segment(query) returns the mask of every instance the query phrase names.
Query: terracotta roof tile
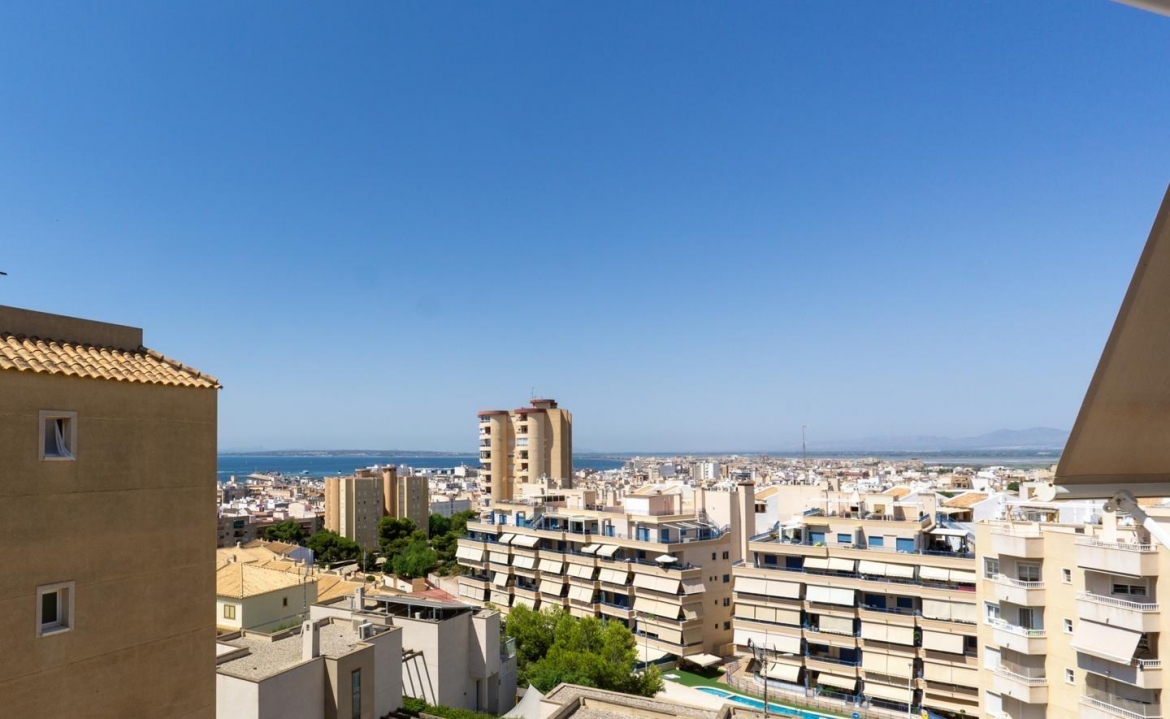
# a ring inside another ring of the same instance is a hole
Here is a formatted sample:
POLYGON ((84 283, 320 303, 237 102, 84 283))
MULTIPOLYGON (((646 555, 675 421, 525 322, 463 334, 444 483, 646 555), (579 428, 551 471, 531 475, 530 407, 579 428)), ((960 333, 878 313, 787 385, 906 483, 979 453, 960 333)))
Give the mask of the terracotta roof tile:
POLYGON ((132 351, 0 333, 0 370, 10 370, 127 382, 216 389, 221 387, 218 380, 146 348, 132 351))
POLYGON ((303 583, 317 582, 315 578, 305 578, 286 572, 276 571, 236 562, 218 568, 216 574, 217 596, 232 598, 244 598, 301 585, 303 583))
POLYGON ((977 492, 967 492, 947 500, 942 504, 946 507, 955 508, 970 508, 988 498, 990 494, 977 492))

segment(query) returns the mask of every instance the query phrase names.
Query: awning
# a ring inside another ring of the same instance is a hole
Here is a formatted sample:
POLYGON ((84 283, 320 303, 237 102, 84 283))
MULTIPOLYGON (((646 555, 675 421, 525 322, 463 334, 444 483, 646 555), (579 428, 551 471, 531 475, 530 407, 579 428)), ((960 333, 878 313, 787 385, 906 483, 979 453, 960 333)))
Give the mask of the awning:
POLYGON ((500 592, 492 591, 490 599, 491 603, 501 606, 511 606, 512 600, 512 596, 506 592, 500 592))
POLYGON ((698 654, 684 657, 686 661, 693 663, 704 668, 713 666, 722 662, 721 658, 717 656, 705 653, 698 654))
POLYGON ((531 609, 536 609, 539 605, 539 600, 530 599, 516 594, 513 599, 513 606, 525 606, 531 609))
POLYGON ((493 584, 498 587, 503 587, 507 586, 508 578, 509 578, 507 573, 499 572, 495 572, 493 575, 493 584))
POLYGON ((483 548, 478 548, 461 546, 457 548, 456 558, 467 561, 480 562, 483 560, 484 552, 483 548))
POLYGON ((675 595, 679 594, 680 584, 680 580, 666 577, 643 574, 635 574, 633 584, 634 587, 648 589, 668 594, 675 595))
POLYGON ((667 656, 667 652, 652 647, 648 647, 644 644, 640 643, 636 647, 638 661, 643 664, 656 662, 667 656))
POLYGON ((1055 483, 1078 497, 1109 497, 1122 488, 1139 497, 1164 497, 1170 478, 1170 414, 1165 411, 1170 399, 1170 292, 1170 190, 1161 205, 1056 470, 1055 483))
POLYGON ((546 559, 540 559, 539 571, 557 574, 563 574, 564 562, 558 559, 546 559))
POLYGON ((949 570, 941 568, 929 566, 921 566, 919 569, 919 577, 924 580, 941 581, 945 582, 950 580, 950 574, 949 570))
POLYGON ((597 552, 598 556, 610 558, 613 557, 620 547, 617 545, 602 545, 597 552))
POLYGON ((854 630, 854 622, 853 618, 847 617, 839 617, 826 614, 822 614, 819 618, 819 631, 824 632, 849 636, 853 636, 854 630))
POLYGON ((682 580, 682 589, 683 593, 688 595, 704 592, 704 585, 702 579, 696 578, 690 578, 682 580))
POLYGON ((531 570, 535 568, 537 561, 535 557, 516 555, 513 560, 513 566, 518 568, 531 570))
POLYGON ((506 565, 509 563, 509 555, 504 552, 493 552, 495 551, 489 553, 490 562, 506 565))
POLYGON ((972 533, 966 530, 937 527, 929 530, 929 534, 937 536, 966 537, 970 536, 972 533))
POLYGON ((568 571, 569 576, 589 580, 593 578, 594 568, 589 566, 574 564, 569 564, 568 571))
POLYGON ((833 571, 849 572, 853 572, 855 567, 856 562, 850 559, 836 558, 829 558, 828 563, 828 568, 833 571))
POLYGON ((851 693, 855 690, 857 682, 856 677, 848 677, 821 672, 818 677, 816 683, 826 686, 843 689, 851 693))
POLYGON ((570 587, 569 595, 570 599, 582 602, 589 603, 593 601, 594 590, 591 588, 576 586, 574 585, 570 587))
POLYGON ((595 554, 601 545, 593 544, 581 548, 580 551, 583 554, 595 554))
POLYGON ((950 581, 958 583, 975 583, 977 580, 977 576, 975 571, 965 570, 950 570, 949 573, 950 581))
POLYGON ((910 702, 912 690, 909 686, 898 687, 880 684, 869 681, 865 681, 863 693, 870 697, 878 698, 905 704, 910 702))
POLYGON ((887 565, 884 563, 865 560, 861 560, 858 564, 857 571, 862 574, 868 575, 883 576, 887 575, 887 565))
POLYGON ((795 682, 798 680, 801 668, 799 665, 793 665, 773 662, 769 665, 764 673, 769 678, 786 682, 795 682))
POLYGON ((608 568, 601 568, 599 575, 600 582, 601 581, 613 584, 625 586, 628 579, 628 570, 622 569, 621 570, 608 568))
POLYGON ((1076 651, 1123 664, 1131 663, 1142 633, 1080 619, 1076 625, 1071 645, 1076 651))
POLYGON ((886 574, 891 577, 912 579, 914 577, 915 565, 908 565, 893 563, 886 563, 886 574))
POLYGON ((811 602, 825 603, 851 607, 855 605, 855 590, 851 589, 836 588, 813 585, 808 585, 806 588, 806 599, 811 602))
POLYGON ((539 537, 530 535, 517 535, 512 542, 512 546, 518 546, 526 548, 531 548, 536 546, 539 541, 539 537))
POLYGON ((811 557, 806 557, 803 564, 805 569, 809 569, 828 570, 830 565, 829 564, 829 558, 811 557))
POLYGON ((922 634, 922 645, 925 650, 938 651, 957 654, 963 654, 965 641, 964 635, 947 633, 928 630, 924 630, 922 634))
POLYGON ((558 578, 556 579, 542 579, 539 586, 541 593, 550 595, 556 597, 560 597, 563 587, 563 582, 558 578))
POLYGON ((504 545, 509 545, 516 536, 513 534, 510 533, 502 535, 498 539, 498 543, 504 545))

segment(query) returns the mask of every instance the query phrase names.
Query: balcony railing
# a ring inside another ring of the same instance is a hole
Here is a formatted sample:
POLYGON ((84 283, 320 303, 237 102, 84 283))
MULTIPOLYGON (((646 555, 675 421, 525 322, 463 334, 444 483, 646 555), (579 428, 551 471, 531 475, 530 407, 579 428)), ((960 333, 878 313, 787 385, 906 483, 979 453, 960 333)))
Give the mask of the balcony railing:
POLYGON ((1047 685, 1047 677, 1043 668, 1035 668, 1019 666, 1014 664, 1001 662, 995 669, 996 673, 1021 683, 1031 686, 1039 687, 1047 685))
POLYGON ((1086 693, 1080 697, 1081 704, 1099 709, 1106 712, 1125 719, 1160 719, 1162 715, 1160 704, 1140 702, 1109 694, 1100 690, 1088 688, 1086 693))
POLYGON ((992 534, 996 534, 1016 537, 1029 538, 1037 538, 1041 537, 1041 533, 1038 527, 1025 528, 1021 527, 1003 526, 994 526, 990 529, 992 534))
POLYGON ((1009 586, 1025 589, 1044 589, 1044 582, 1040 581, 1027 581, 1012 578, 1002 574, 989 575, 985 577, 997 583, 1009 586))
POLYGON ((985 622, 994 628, 998 629, 1022 636, 1036 638, 1041 638, 1046 637, 1046 630, 1040 629, 1034 629, 1011 624, 1002 619, 989 618, 985 622))
POLYGON ((1129 601, 1085 591, 1077 592, 1076 598, 1099 604, 1146 613, 1159 611, 1159 605, 1156 603, 1142 603, 1129 601))
POLYGON ((1077 545, 1103 548, 1142 553, 1152 552, 1156 552, 1156 546, 1152 544, 1126 543, 1124 542, 1108 542, 1101 540, 1089 538, 1084 538, 1074 541, 1077 545))

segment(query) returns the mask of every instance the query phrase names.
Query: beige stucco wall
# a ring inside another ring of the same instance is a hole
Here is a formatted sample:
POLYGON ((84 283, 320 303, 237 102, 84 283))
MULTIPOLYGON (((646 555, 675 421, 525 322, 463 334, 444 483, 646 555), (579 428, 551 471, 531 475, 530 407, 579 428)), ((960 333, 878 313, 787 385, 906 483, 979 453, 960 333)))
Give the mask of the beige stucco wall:
POLYGON ((181 388, 6 371, 0 374, 0 525, 4 528, 5 549, 13 559, 0 574, 0 691, 5 715, 24 717, 211 717, 214 711, 214 565, 217 391, 181 388), (36 586, 65 581, 76 581, 74 629, 55 636, 36 637, 36 586), (77 411, 76 460, 44 463, 38 455, 39 410, 77 411))
POLYGON ((353 706, 351 688, 352 671, 361 669, 361 719, 375 719, 375 658, 374 647, 369 645, 357 648, 352 652, 340 657, 325 657, 325 670, 328 680, 328 688, 325 695, 324 710, 325 719, 351 719, 353 706))

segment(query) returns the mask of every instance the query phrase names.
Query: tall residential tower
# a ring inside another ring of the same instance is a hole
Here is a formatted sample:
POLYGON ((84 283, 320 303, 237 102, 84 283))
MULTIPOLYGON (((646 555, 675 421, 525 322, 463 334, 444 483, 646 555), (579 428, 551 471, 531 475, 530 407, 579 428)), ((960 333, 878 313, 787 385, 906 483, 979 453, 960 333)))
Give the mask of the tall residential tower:
POLYGON ((516 484, 538 483, 547 478, 555 486, 569 489, 572 485, 572 414, 566 410, 558 408, 556 401, 551 399, 532 399, 530 407, 509 411, 497 410, 480 411, 479 419, 480 457, 484 484, 489 487, 494 501, 512 500, 516 484))

